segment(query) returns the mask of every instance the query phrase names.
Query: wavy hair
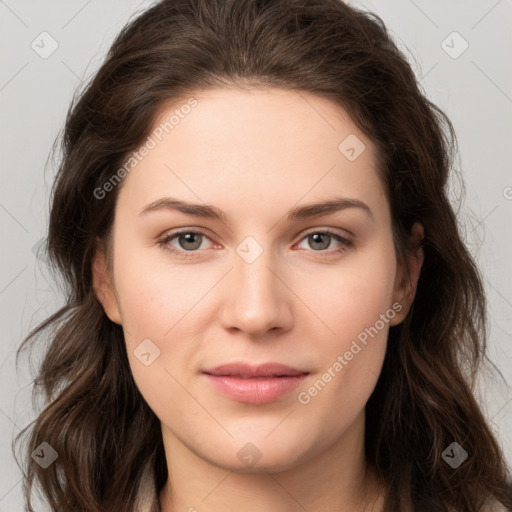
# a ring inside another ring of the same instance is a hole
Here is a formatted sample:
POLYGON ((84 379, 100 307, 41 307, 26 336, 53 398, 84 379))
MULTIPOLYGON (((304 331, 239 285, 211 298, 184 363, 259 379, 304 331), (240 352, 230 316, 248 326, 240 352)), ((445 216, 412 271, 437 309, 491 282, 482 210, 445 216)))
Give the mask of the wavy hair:
POLYGON ((409 231, 416 220, 424 226, 424 262, 412 308, 402 324, 390 328, 388 347, 381 374, 366 407, 365 455, 386 482, 385 512, 479 511, 490 502, 498 502, 512 512, 512 480, 503 453, 475 398, 475 378, 486 355, 486 307, 481 275, 464 243, 447 191, 451 164, 458 146, 451 121, 422 91, 409 64, 379 17, 336 0, 161 0, 132 19, 116 37, 101 67, 76 95, 69 109, 61 141, 59 167, 52 191, 47 247, 51 268, 65 280, 66 304, 30 332, 16 353, 46 334, 49 342, 34 382, 33 396, 44 397, 44 406, 34 421, 15 438, 27 440, 24 450, 24 494, 27 510, 32 511, 31 496, 36 483, 53 511, 122 512, 139 510, 146 491, 155 510, 159 510, 156 495, 168 478, 159 420, 142 397, 130 372, 122 328, 109 320, 95 294, 92 283, 92 257, 111 232, 119 185, 99 200, 96 192, 143 142, 162 108, 198 91, 224 86, 253 87, 268 86, 316 94, 343 107, 377 148, 379 169, 386 184, 392 215, 394 241, 399 264, 404 266, 409 231), (442 452, 455 440, 470 454, 456 470, 443 460, 442 452), (59 454, 54 463, 44 470, 29 455, 44 441, 59 454))

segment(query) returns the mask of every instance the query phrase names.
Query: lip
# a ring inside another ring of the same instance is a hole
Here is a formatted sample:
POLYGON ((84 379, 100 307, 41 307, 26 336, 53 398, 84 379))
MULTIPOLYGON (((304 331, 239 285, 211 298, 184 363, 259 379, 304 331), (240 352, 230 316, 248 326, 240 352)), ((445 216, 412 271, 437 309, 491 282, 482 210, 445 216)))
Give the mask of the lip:
POLYGON ((254 404, 261 404, 275 401, 289 393, 298 386, 309 373, 278 363, 266 363, 255 366, 244 363, 231 363, 208 369, 202 372, 213 387, 222 394, 236 401, 254 404))

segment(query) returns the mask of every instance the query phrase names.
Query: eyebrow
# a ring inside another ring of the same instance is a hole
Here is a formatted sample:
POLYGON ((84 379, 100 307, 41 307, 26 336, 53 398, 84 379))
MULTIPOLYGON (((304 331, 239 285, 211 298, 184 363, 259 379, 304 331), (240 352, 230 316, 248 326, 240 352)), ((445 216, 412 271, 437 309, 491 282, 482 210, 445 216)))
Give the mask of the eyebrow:
MULTIPOLYGON (((144 207, 138 216, 143 216, 151 212, 168 209, 178 211, 190 215, 202 218, 207 218, 217 220, 226 223, 227 219, 226 213, 222 210, 212 205, 191 203, 170 197, 164 197, 153 202, 144 207)), ((287 215, 287 220, 290 221, 325 215, 350 208, 357 208, 363 210, 373 219, 373 214, 369 206, 363 202, 357 199, 345 198, 337 198, 323 202, 309 204, 302 206, 296 207, 290 210, 287 215)))

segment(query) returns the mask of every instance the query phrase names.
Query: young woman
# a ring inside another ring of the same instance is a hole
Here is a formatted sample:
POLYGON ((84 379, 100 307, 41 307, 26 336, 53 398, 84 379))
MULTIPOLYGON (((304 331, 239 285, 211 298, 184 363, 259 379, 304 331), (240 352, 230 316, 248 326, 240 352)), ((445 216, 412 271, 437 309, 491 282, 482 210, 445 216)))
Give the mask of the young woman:
POLYGON ((420 92, 412 70, 377 16, 359 11, 337 0, 162 0, 128 25, 116 39, 102 67, 69 110, 63 141, 63 158, 54 187, 48 239, 49 256, 68 282, 68 303, 30 334, 27 342, 48 331, 51 340, 35 385, 45 393, 46 405, 31 427, 24 494, 30 511, 32 486, 37 482, 52 510, 93 512, 348 511, 411 512, 512 510, 512 483, 509 468, 473 394, 474 377, 485 354, 485 301, 479 272, 461 239, 446 189, 455 138, 450 120, 420 92))

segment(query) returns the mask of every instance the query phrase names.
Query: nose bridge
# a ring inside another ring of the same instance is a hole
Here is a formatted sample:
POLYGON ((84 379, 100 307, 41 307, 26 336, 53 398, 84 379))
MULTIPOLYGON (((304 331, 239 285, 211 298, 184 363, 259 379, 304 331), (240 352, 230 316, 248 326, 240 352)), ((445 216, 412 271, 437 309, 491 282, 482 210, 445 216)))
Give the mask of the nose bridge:
POLYGON ((290 321, 290 312, 286 297, 286 288, 277 276, 279 272, 278 266, 271 250, 262 246, 253 237, 248 237, 237 246, 234 257, 233 270, 230 274, 227 296, 224 304, 223 323, 226 328, 237 328, 253 335, 263 333, 275 327, 284 327, 286 323, 290 321))

